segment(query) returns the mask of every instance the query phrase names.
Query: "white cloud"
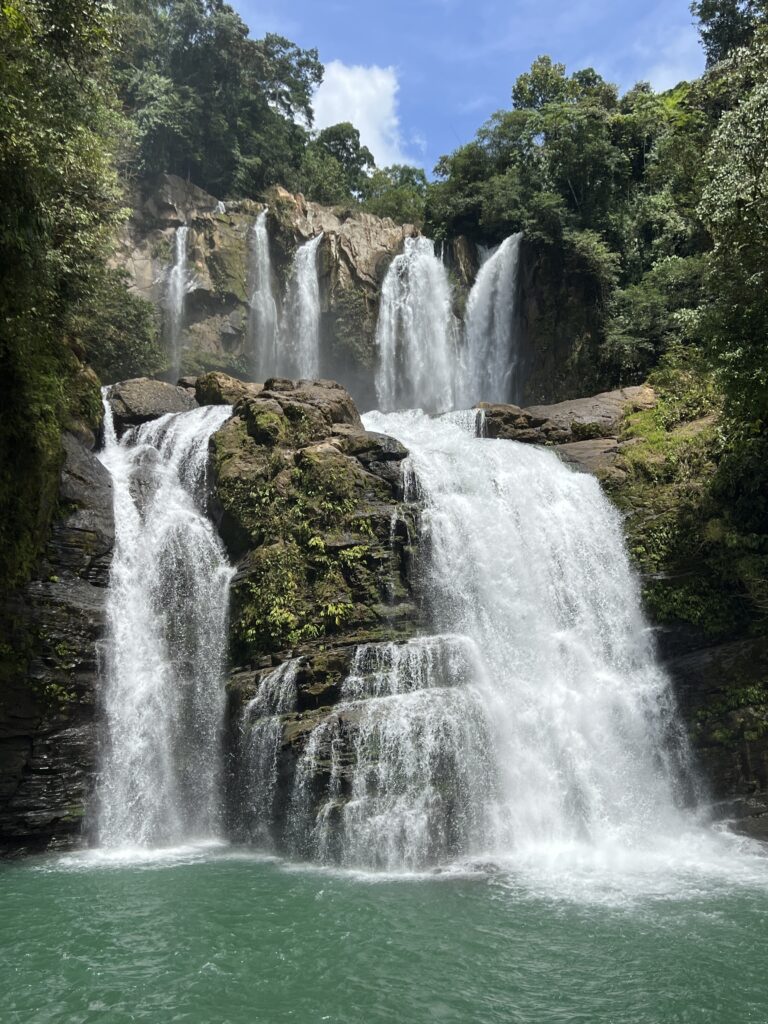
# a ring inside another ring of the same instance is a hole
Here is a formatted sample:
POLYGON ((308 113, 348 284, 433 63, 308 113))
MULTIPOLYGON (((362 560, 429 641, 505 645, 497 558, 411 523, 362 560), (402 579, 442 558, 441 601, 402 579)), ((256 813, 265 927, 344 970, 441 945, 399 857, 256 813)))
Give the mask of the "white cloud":
POLYGON ((696 29, 692 25, 684 27, 673 33, 661 44, 657 53, 657 57, 648 69, 644 76, 657 91, 668 90, 684 80, 689 81, 698 77, 702 74, 704 62, 703 54, 696 29))
POLYGON ((360 132, 361 142, 371 150, 378 166, 385 166, 395 163, 417 163, 404 149, 397 106, 398 78, 394 67, 347 65, 336 59, 325 66, 324 80, 315 93, 313 101, 316 128, 322 128, 345 121, 351 122, 360 132))

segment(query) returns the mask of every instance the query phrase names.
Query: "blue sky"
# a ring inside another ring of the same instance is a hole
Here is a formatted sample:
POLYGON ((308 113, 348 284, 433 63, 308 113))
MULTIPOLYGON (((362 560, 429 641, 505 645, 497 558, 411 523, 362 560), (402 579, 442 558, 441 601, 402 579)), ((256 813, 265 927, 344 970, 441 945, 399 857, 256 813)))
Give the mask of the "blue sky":
POLYGON ((272 30, 305 47, 317 46, 327 77, 315 100, 317 127, 352 119, 380 165, 400 161, 420 164, 431 170, 440 155, 471 139, 478 126, 495 110, 508 105, 512 83, 543 52, 566 64, 570 72, 589 65, 625 89, 643 78, 660 90, 702 73, 704 60, 686 0, 506 0, 230 0, 257 37, 272 30))

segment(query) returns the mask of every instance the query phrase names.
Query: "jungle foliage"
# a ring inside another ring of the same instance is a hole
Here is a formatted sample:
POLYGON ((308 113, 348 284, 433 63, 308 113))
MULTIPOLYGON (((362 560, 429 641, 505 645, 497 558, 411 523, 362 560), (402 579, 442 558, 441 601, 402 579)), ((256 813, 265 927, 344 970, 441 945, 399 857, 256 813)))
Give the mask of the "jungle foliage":
POLYGON ((556 264, 590 282, 600 314, 599 378, 607 387, 639 382, 658 367, 693 360, 721 396, 710 497, 727 511, 728 531, 763 573, 768 516, 768 240, 768 6, 764 0, 701 0, 692 4, 708 63, 702 79, 659 93, 641 82, 624 94, 590 68, 573 72, 544 55, 513 83, 509 107, 493 115, 470 142, 440 160, 432 183, 418 167, 379 167, 349 122, 313 130, 312 95, 324 72, 317 53, 275 34, 252 40, 241 17, 221 0, 0 0, 0 381, 3 415, 0 431, 0 582, 22 580, 53 510, 61 428, 92 429, 99 422, 97 382, 87 365, 113 377, 153 371, 157 367, 156 328, 151 308, 129 294, 110 264, 117 228, 127 214, 125 197, 132 183, 165 171, 183 176, 222 198, 259 197, 274 183, 302 191, 310 198, 421 224, 438 240, 461 234, 489 246, 522 229, 534 254, 557 254, 556 264))

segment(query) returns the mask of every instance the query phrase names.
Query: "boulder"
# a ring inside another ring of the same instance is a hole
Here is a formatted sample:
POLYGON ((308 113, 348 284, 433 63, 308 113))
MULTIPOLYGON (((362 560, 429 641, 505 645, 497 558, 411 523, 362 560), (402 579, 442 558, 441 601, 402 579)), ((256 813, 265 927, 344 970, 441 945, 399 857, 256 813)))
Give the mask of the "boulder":
POLYGON ((176 386, 165 382, 148 378, 136 378, 114 384, 110 391, 109 400, 113 415, 116 431, 120 434, 128 427, 144 423, 169 413, 177 413, 189 411, 197 407, 198 403, 189 388, 176 386))
POLYGON ((615 435, 622 418, 628 410, 636 411, 651 408, 656 404, 656 397, 652 388, 646 384, 602 393, 590 397, 571 400, 550 405, 533 405, 526 408, 527 414, 570 434, 575 439, 586 440, 594 437, 615 435))
POLYGON ((616 464, 620 457, 623 444, 614 437, 610 437, 570 442, 558 445, 556 452, 561 459, 580 471, 590 473, 601 479, 605 479, 609 477, 623 478, 626 474, 616 464))
POLYGON ((184 224, 206 215, 212 215, 218 207, 218 200, 205 191, 189 181, 172 174, 161 174, 157 180, 155 186, 145 200, 142 213, 148 218, 165 223, 174 224, 184 224))
POLYGON ((236 405, 241 399, 257 397, 263 390, 265 385, 258 383, 248 383, 223 373, 213 371, 197 378, 194 387, 197 400, 200 405, 236 405))
MULTIPOLYGON (((508 404, 479 403, 478 408, 484 412, 484 434, 489 437, 521 441, 525 443, 556 444, 590 441, 602 438, 612 439, 615 445, 619 425, 626 412, 652 408, 657 399, 652 388, 642 385, 599 394, 591 397, 572 400, 555 404, 524 407, 508 404)), ((586 458, 592 458, 598 449, 593 447, 586 458)), ((578 449, 573 454, 573 461, 579 462, 578 449)))

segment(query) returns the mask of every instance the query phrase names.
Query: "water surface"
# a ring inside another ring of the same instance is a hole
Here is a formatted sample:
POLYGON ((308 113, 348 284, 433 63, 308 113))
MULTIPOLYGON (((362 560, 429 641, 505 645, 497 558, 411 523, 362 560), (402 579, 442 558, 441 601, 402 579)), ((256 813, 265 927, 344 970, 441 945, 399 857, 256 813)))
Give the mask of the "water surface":
POLYGON ((332 1023, 337 1024, 529 1024, 640 1024, 764 1022, 768 1019, 768 875, 761 855, 733 850, 732 871, 699 873, 684 866, 640 877, 620 866, 597 879, 592 864, 558 876, 555 865, 479 869, 420 877, 366 876, 295 867, 231 849, 211 847, 152 855, 96 854, 29 860, 0 868, 0 986, 3 1024, 152 1021, 228 1024, 332 1023))

